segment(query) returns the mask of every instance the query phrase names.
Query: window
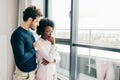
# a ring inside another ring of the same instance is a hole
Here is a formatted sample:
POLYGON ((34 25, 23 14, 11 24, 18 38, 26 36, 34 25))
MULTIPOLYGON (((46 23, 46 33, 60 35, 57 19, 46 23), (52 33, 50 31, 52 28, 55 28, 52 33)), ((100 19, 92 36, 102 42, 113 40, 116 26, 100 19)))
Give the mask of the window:
MULTIPOLYGON (((62 59, 58 65, 58 73, 66 77, 71 80, 81 80, 79 79, 88 80, 96 80, 97 78, 97 66, 99 65, 95 64, 101 60, 102 58, 103 62, 111 63, 110 64, 113 70, 119 70, 119 66, 116 62, 120 59, 118 59, 119 54, 120 30, 120 13, 119 8, 120 10, 119 0, 102 0, 98 1, 94 0, 52 0, 50 1, 49 2, 49 15, 48 17, 52 19, 55 23, 56 28, 55 29, 55 35, 57 43, 58 50, 62 58, 62 59), (113 64, 115 64, 114 68, 113 64)), ((118 80, 119 75, 117 71, 112 75, 117 74, 117 75, 115 80, 118 80)), ((59 78, 62 80, 66 80, 67 79, 59 78)))
POLYGON ((69 19, 70 6, 71 2, 70 4, 70 0, 51 0, 52 4, 51 2, 51 10, 50 14, 51 12, 50 18, 55 21, 56 31, 55 32, 56 36, 55 34, 56 38, 62 38, 67 39, 65 38, 69 39, 70 37, 70 17, 69 19))
POLYGON ((120 13, 119 8, 120 10, 120 5, 118 3, 120 2, 117 0, 102 0, 98 1, 94 0, 80 0, 79 3, 79 14, 78 31, 78 43, 89 44, 95 45, 99 46, 97 45, 108 47, 115 47, 119 45, 117 44, 120 40, 117 38, 120 37, 120 13), (81 35, 82 34, 84 35, 81 35))
POLYGON ((69 62, 70 58, 69 60, 70 52, 70 46, 65 45, 57 44, 57 47, 59 54, 60 52, 61 60, 59 63, 58 68, 58 73, 67 77, 68 79, 69 77, 69 62))
MULTIPOLYGON (((99 78, 99 75, 97 78, 97 75, 100 69, 101 69, 100 66, 98 70, 98 67, 99 63, 105 63, 108 67, 108 64, 111 68, 112 73, 110 74, 116 75, 117 73, 116 69, 119 70, 116 66, 118 66, 118 62, 117 64, 115 63, 119 60, 119 56, 120 56, 118 52, 114 52, 114 49, 119 49, 120 45, 119 46, 120 38, 120 13, 119 8, 120 10, 119 0, 99 0, 101 1, 93 0, 79 0, 79 13, 78 28, 78 32, 77 36, 78 38, 76 44, 87 46, 86 48, 80 47, 77 48, 77 79, 79 80, 80 78, 84 80, 95 80, 99 78), (107 48, 111 48, 111 51, 102 50, 98 50, 102 47, 107 48), (93 49, 90 47, 95 47, 93 48, 99 47, 99 49, 93 49), (114 72, 115 70, 115 74, 114 72)), ((118 80, 117 78, 120 76, 116 76, 116 79, 114 80, 118 80)), ((101 64, 101 67, 102 67, 103 64, 101 64)), ((103 74, 102 72, 101 74, 103 74)))
POLYGON ((57 76, 61 79, 67 80, 66 79, 66 78, 69 79, 69 64, 70 58, 69 60, 70 54, 70 42, 69 44, 70 38, 70 13, 71 7, 70 9, 71 5, 71 1, 69 0, 50 0, 49 3, 49 12, 48 17, 52 19, 55 23, 55 32, 54 32, 55 34, 56 42, 60 43, 58 45, 57 43, 57 48, 60 54, 61 58, 61 60, 58 65, 58 71, 59 75, 61 76, 57 76), (68 45, 64 44, 60 44, 63 43, 68 43, 68 45), (62 76, 64 76, 64 79, 63 77, 59 77, 62 76))

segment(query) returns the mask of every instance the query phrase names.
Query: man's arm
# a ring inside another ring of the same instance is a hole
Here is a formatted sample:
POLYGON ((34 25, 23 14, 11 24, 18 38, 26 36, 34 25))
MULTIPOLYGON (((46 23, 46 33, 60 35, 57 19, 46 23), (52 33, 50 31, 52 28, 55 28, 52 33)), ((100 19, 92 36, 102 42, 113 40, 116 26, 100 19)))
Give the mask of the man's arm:
POLYGON ((23 37, 19 36, 21 35, 17 33, 13 35, 12 35, 11 39, 11 43, 14 55, 15 59, 15 62, 18 64, 22 64, 28 60, 35 54, 35 50, 32 48, 28 51, 25 52, 24 46, 25 48, 24 44, 24 40, 23 37))

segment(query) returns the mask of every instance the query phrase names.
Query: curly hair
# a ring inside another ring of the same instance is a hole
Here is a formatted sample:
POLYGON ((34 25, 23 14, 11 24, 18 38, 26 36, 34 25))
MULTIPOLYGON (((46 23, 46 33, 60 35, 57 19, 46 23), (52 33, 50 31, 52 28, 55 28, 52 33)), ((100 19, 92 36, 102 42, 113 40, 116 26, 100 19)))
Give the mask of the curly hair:
POLYGON ((44 32, 46 27, 49 26, 53 28, 54 30, 54 22, 51 20, 47 18, 44 18, 40 20, 39 25, 37 28, 36 32, 39 36, 40 35, 44 32))

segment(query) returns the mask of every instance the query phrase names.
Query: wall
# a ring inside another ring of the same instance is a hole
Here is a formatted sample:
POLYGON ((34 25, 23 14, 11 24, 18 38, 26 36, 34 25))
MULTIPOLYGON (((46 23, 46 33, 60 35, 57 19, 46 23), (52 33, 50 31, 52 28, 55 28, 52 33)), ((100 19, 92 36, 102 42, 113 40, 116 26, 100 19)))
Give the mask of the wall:
POLYGON ((11 77, 13 69, 14 59, 13 61, 13 56, 10 44, 10 37, 13 30, 17 25, 18 8, 18 0, 0 0, 0 11, 1 9, 0 14, 0 80, 11 80, 11 77))
MULTIPOLYGON (((14 60, 12 51, 10 43, 10 38, 13 31, 13 29, 14 31, 16 27, 17 29, 18 21, 19 0, 0 0, 0 11, 1 9, 0 14, 0 80, 11 80, 12 78, 12 74, 14 70, 14 60)), ((42 0, 37 0, 37 2, 36 2, 33 0, 30 1, 34 4, 39 5, 39 7, 41 7, 42 12, 44 12, 43 9, 44 1, 42 0)), ((29 0, 27 0, 29 1, 31 0, 29 0)))

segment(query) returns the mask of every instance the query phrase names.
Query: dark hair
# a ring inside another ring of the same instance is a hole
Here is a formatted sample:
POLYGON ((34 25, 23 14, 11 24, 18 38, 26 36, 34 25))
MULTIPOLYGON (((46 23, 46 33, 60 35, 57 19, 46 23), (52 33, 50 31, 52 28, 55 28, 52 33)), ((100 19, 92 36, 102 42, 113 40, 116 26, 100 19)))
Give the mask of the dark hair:
POLYGON ((39 9, 35 6, 30 6, 26 8, 23 12, 23 20, 26 21, 27 21, 30 16, 33 20, 37 18, 35 17, 43 16, 41 10, 39 9))
POLYGON ((41 19, 39 23, 39 27, 38 25, 36 32, 39 36, 40 35, 44 32, 46 27, 49 26, 53 28, 54 30, 54 22, 51 20, 47 18, 43 18, 45 19, 41 19))

